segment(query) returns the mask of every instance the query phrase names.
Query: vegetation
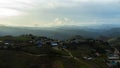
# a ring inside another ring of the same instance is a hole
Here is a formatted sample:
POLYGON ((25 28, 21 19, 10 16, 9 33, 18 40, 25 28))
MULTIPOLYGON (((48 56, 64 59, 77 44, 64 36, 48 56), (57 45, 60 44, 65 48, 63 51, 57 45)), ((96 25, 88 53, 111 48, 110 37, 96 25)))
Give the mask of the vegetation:
POLYGON ((80 37, 74 38, 74 37, 70 39, 63 41, 56 40, 47 38, 48 37, 40 37, 34 36, 30 34, 29 35, 15 36, 16 37, 10 36, 1 36, 0 39, 0 68, 108 68, 108 67, 104 61, 107 57, 106 56, 106 50, 108 49, 112 49, 112 48, 109 43, 112 41, 106 41, 91 39, 87 39, 80 37), (52 46, 49 44, 44 44, 40 47, 37 46, 39 45, 35 43, 39 40, 43 40, 44 42, 42 43, 45 43, 47 41, 51 41, 51 42, 55 41, 59 41, 59 42, 58 46, 52 46), (90 60, 86 60, 82 57, 91 57, 94 59, 90 60), (100 56, 96 56, 95 52, 97 52, 101 55, 100 56), (9 42, 11 43, 9 44, 4 44, 9 42), (5 46, 8 46, 8 48, 3 47, 5 46), (76 43, 76 40, 80 40, 78 41, 76 43), (62 47, 65 45, 66 45, 66 47, 62 47), (30 42, 31 41, 33 42, 30 42))

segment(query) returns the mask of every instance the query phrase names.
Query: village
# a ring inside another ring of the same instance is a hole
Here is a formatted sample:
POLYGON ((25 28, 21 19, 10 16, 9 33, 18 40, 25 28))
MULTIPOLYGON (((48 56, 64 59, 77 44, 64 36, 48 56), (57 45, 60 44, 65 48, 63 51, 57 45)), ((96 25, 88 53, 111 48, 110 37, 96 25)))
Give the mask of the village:
MULTIPOLYGON (((76 37, 73 39, 63 41, 59 40, 50 39, 46 37, 40 37, 34 36, 31 34, 27 34, 29 35, 15 36, 17 37, 9 36, 0 37, 0 50, 8 50, 23 51, 28 53, 28 52, 32 54, 47 54, 45 53, 49 54, 46 52, 47 53, 43 52, 47 49, 53 49, 57 51, 59 51, 63 54, 59 54, 59 56, 62 55, 61 57, 74 58, 76 60, 80 61, 79 59, 81 56, 83 60, 91 62, 96 61, 95 59, 100 58, 102 58, 103 63, 109 67, 107 68, 119 68, 120 66, 120 53, 118 49, 114 47, 110 46, 110 44, 109 43, 105 41, 89 39, 85 39, 77 37, 76 37), (79 54, 75 54, 72 52, 76 51, 79 51, 80 52, 79 54), (86 50, 83 52, 79 50, 82 48, 84 50, 86 50), (85 51, 89 51, 87 52, 85 52, 85 51), (89 54, 87 53, 90 52, 89 54), (81 55, 80 57, 78 56, 81 55), (90 49, 87 49, 88 48, 90 49), (36 53, 37 52, 39 53, 36 53)), ((52 52, 47 51, 50 53, 52 52)), ((55 52, 54 57, 56 54, 55 52)))

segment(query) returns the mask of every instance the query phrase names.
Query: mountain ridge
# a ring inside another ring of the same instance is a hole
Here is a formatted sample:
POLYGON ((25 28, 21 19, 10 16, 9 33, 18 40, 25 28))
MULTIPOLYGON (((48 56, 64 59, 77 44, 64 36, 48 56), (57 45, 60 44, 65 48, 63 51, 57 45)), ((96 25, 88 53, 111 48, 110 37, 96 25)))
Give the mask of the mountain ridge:
POLYGON ((80 28, 82 27, 64 27, 50 28, 42 28, 36 27, 38 28, 32 27, 14 27, 4 26, 0 26, 0 34, 1 36, 8 35, 13 35, 13 36, 25 34, 33 34, 39 36, 46 36, 51 38, 60 39, 66 39, 76 35, 82 35, 80 36, 91 38, 91 37, 94 38, 98 37, 102 35, 102 36, 115 37, 120 35, 120 28, 116 27, 117 28, 104 29, 106 30, 102 29, 94 29, 90 27, 85 28, 85 27, 80 28))

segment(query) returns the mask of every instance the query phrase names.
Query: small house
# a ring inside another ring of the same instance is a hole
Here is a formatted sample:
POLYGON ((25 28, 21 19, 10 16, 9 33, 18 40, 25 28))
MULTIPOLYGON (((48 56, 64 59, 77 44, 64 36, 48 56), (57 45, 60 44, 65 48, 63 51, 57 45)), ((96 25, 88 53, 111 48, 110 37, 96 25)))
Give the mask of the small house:
POLYGON ((8 49, 8 46, 4 45, 3 48, 4 49, 8 49))
POLYGON ((63 48, 67 48, 67 46, 65 45, 63 45, 63 48))
POLYGON ((115 54, 109 54, 108 59, 111 60, 118 60, 119 59, 119 55, 115 54))
POLYGON ((58 46, 58 43, 56 42, 51 42, 51 46, 58 46))
POLYGON ((11 45, 13 42, 14 41, 4 41, 4 45, 11 45))
POLYGON ((38 47, 42 47, 42 41, 38 40, 36 43, 38 47))
POLYGON ((83 56, 83 59, 88 60, 94 60, 92 59, 94 58, 90 57, 85 56, 84 58, 83 56))
POLYGON ((94 59, 91 57, 86 58, 89 60, 90 60, 94 59))
POLYGON ((0 41, 1 44, 3 41, 0 41))
POLYGON ((9 43, 7 42, 3 43, 6 45, 9 45, 9 43))
POLYGON ((95 54, 96 56, 100 56, 100 53, 96 52, 95 54))

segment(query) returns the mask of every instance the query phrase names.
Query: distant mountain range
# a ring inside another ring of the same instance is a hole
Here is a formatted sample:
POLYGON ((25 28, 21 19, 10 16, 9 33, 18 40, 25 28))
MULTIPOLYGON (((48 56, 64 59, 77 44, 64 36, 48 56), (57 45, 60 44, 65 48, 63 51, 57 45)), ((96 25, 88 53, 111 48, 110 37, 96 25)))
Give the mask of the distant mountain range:
POLYGON ((45 28, 33 27, 14 27, 4 26, 0 26, 0 34, 1 36, 8 35, 13 35, 15 36, 25 34, 31 34, 39 36, 45 36, 56 39, 67 39, 73 36, 78 35, 85 37, 94 38, 96 38, 100 36, 115 37, 120 36, 120 28, 118 27, 113 27, 112 25, 112 27, 108 25, 106 25, 110 27, 109 28, 105 25, 103 26, 97 26, 99 27, 95 26, 96 27, 92 26, 90 26, 86 27, 88 26, 83 27, 75 26, 71 26, 57 27, 51 28, 53 27, 49 28, 45 28))

